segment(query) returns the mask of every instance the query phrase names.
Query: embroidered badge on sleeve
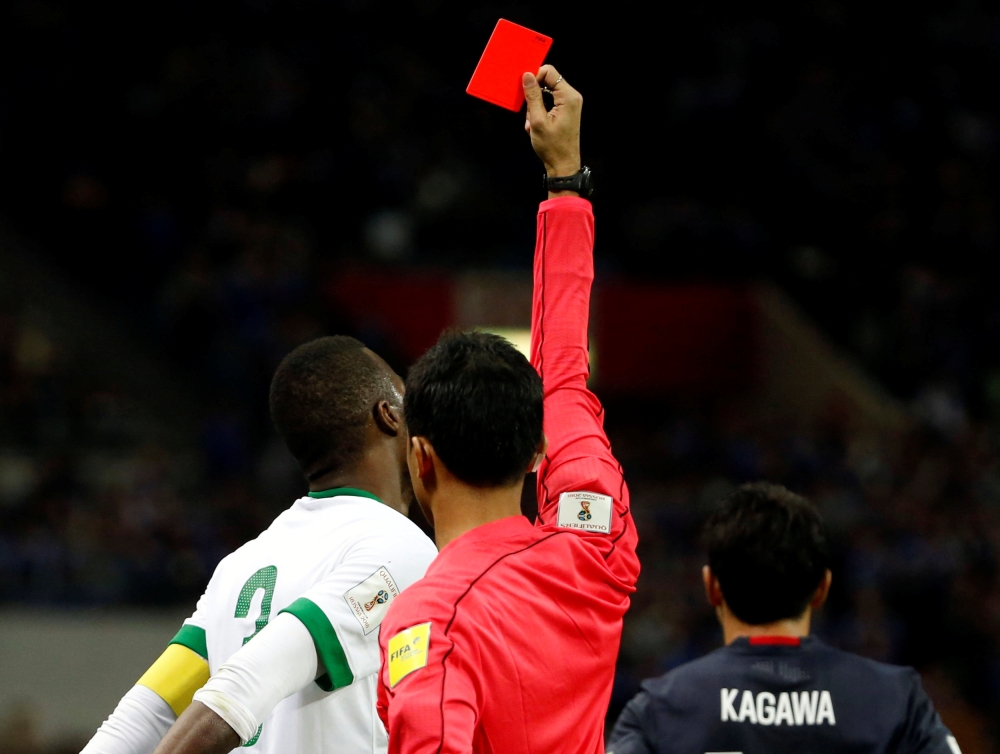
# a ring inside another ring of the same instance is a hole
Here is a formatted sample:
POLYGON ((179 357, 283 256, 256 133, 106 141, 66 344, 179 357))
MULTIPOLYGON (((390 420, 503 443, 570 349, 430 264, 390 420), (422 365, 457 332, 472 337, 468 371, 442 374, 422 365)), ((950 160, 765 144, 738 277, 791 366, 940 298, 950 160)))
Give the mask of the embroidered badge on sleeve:
POLYGON ((361 625, 366 635, 378 628, 388 609, 390 603, 400 592, 386 567, 382 567, 365 580, 347 592, 344 597, 352 612, 361 625))
POLYGON ((611 532, 611 517, 613 509, 613 500, 610 496, 582 491, 562 493, 559 498, 558 511, 558 525, 562 527, 591 531, 607 534, 611 532))

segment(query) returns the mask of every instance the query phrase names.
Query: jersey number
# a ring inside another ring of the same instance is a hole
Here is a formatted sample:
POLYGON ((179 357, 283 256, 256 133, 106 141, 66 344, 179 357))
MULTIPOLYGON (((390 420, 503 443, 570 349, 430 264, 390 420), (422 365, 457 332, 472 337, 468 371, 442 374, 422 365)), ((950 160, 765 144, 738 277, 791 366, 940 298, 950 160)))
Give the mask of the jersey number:
MULTIPOLYGON (((244 645, 257 635, 269 622, 273 595, 276 583, 277 567, 272 565, 260 569, 249 578, 243 586, 238 598, 234 618, 244 618, 248 616, 251 603, 258 590, 263 590, 264 594, 261 602, 260 613, 255 622, 255 631, 243 639, 244 645)), ((246 742, 243 747, 253 746, 258 740, 262 731, 262 724, 252 739, 246 742)))

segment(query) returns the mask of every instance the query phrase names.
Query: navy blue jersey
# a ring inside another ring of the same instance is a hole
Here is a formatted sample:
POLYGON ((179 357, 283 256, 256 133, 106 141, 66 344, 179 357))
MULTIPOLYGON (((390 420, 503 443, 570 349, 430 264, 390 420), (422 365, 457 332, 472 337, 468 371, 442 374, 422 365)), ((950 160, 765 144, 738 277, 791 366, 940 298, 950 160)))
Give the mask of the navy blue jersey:
POLYGON ((958 745, 939 717, 913 669, 887 665, 829 647, 814 637, 784 640, 768 637, 750 641, 744 638, 643 684, 641 692, 625 707, 612 732, 606 751, 616 754, 774 754, 778 752, 874 754, 961 754, 958 745))

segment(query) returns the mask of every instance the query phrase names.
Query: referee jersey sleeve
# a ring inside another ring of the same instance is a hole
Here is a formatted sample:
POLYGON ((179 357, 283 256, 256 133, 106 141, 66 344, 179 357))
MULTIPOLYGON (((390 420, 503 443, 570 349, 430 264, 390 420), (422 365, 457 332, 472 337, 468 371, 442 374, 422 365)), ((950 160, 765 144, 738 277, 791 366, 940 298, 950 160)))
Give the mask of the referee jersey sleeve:
POLYGON ((382 679, 378 691, 378 712, 389 733, 388 754, 470 754, 473 750, 474 733, 483 696, 481 683, 489 680, 482 678, 463 643, 457 643, 435 622, 413 624, 382 641, 382 679))
POLYGON ((629 507, 629 495, 620 466, 613 454, 603 426, 603 406, 586 385, 590 374, 588 336, 590 295, 593 281, 594 218, 590 202, 579 197, 561 197, 541 203, 537 221, 532 318, 531 362, 542 377, 544 394, 544 429, 550 445, 538 473, 539 525, 574 529, 591 538, 602 551, 610 569, 624 583, 633 587, 639 570, 636 548, 638 538, 629 507))

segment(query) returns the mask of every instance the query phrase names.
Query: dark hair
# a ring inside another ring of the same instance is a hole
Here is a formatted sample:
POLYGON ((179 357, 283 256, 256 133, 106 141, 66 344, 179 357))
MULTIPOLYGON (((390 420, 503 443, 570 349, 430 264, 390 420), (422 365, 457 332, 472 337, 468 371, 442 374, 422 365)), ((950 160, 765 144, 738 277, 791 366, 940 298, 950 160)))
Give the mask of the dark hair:
POLYGON ((353 462, 361 456, 365 445, 365 428, 375 405, 383 398, 398 406, 399 400, 387 369, 374 358, 360 341, 346 336, 330 336, 317 339, 299 346, 285 357, 274 374, 269 394, 270 412, 274 425, 309 480, 353 462))
POLYGON ((818 511, 808 500, 776 484, 754 483, 744 485, 722 501, 718 509, 706 522, 702 538, 712 572, 718 580, 726 603, 736 617, 745 623, 759 625, 799 616, 804 612, 829 567, 830 556, 827 532, 818 511))
POLYGON ((404 409, 410 435, 426 437, 451 473, 464 482, 478 487, 505 486, 523 477, 543 438, 543 396, 541 379, 525 357, 503 337, 487 333, 447 333, 412 367, 407 378, 404 409))

